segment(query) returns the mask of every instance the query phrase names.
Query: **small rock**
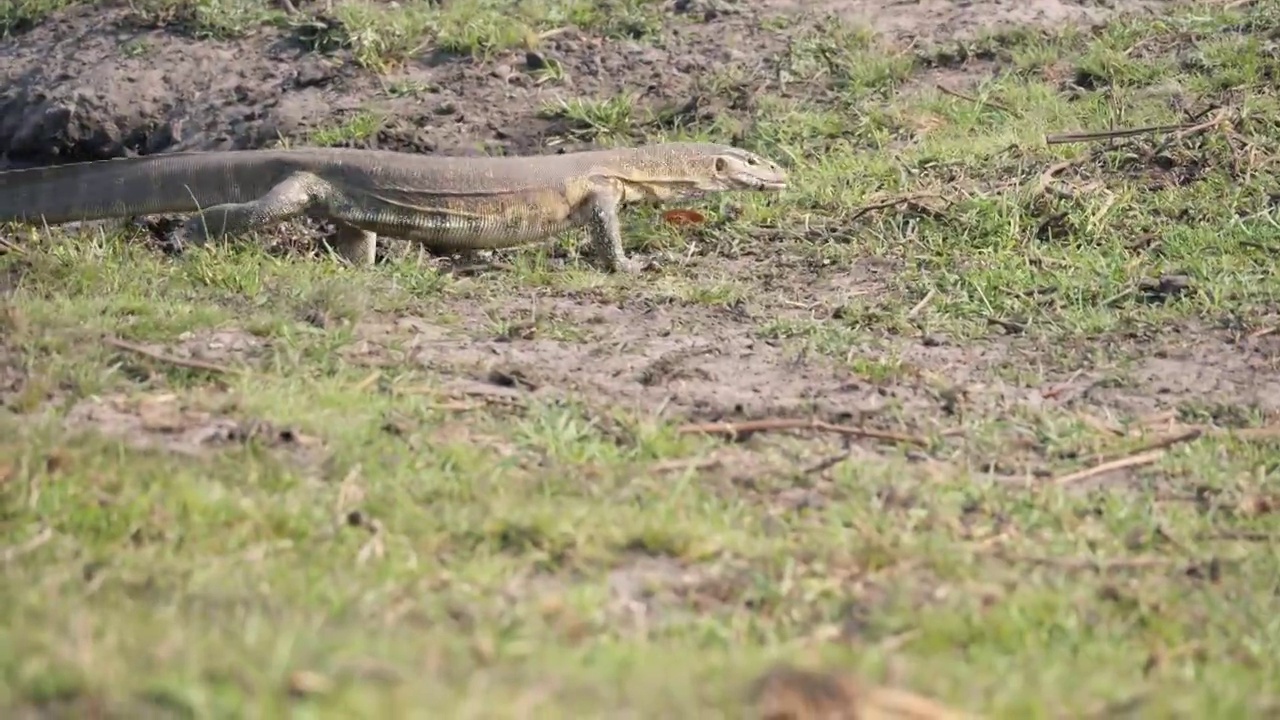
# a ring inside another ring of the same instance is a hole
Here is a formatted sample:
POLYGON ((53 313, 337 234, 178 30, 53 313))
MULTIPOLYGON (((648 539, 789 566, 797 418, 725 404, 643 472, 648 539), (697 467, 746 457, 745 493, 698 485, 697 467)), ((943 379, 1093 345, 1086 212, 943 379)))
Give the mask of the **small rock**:
POLYGON ((306 62, 299 67, 294 78, 294 87, 303 88, 319 86, 326 84, 334 78, 334 69, 324 62, 306 62))
POLYGON ((1184 293, 1193 287, 1193 282, 1191 278, 1185 275, 1163 275, 1157 278, 1145 278, 1139 282, 1139 289, 1143 294, 1143 300, 1154 303, 1160 303, 1184 293))
POLYGON ((535 51, 527 51, 525 55, 525 63, 528 69, 533 70, 539 70, 549 68, 549 62, 545 56, 535 51))

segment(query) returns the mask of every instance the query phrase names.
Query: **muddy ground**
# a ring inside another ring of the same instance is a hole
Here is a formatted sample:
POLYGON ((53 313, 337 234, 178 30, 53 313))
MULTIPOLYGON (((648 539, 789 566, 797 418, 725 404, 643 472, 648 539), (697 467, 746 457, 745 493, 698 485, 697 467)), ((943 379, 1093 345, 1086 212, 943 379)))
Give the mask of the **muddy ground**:
MULTIPOLYGON (((557 120, 537 118, 536 110, 548 98, 642 91, 650 107, 682 108, 703 120, 724 113, 749 122, 752 95, 771 87, 773 57, 813 16, 784 29, 760 21, 764 15, 819 11, 855 17, 904 45, 939 45, 1005 26, 1100 23, 1121 12, 1150 12, 1161 2, 964 2, 877 0, 802 3, 777 0, 770 2, 675 2, 668 12, 692 14, 694 24, 671 24, 656 41, 607 41, 572 29, 548 38, 542 51, 562 63, 572 80, 570 86, 541 87, 516 69, 530 60, 517 51, 486 60, 436 58, 408 64, 385 80, 426 88, 426 95, 391 99, 378 91, 385 85, 337 55, 311 54, 289 33, 270 28, 236 41, 194 41, 178 28, 138 29, 125 9, 73 9, 0 43, 0 57, 9 78, 0 92, 0 150, 15 164, 107 158, 166 150, 262 147, 280 137, 300 139, 375 105, 390 119, 363 143, 384 148, 438 153, 545 152, 548 140, 564 133, 557 120), (760 84, 709 94, 705 70, 739 65, 760 84), (147 48, 141 55, 120 52, 142 38, 147 48)), ((765 319, 830 317, 847 297, 880 293, 889 267, 834 268, 814 266, 801 259, 769 257, 757 248, 733 259, 715 255, 693 259, 686 272, 696 274, 701 266, 751 282, 760 290, 747 305, 728 307, 654 302, 653 297, 611 302, 588 294, 538 301, 548 315, 584 329, 588 343, 542 338, 458 338, 419 318, 377 318, 361 325, 350 359, 372 363, 393 344, 424 366, 453 372, 461 384, 499 374, 522 377, 532 389, 581 392, 625 406, 655 408, 696 420, 816 414, 834 420, 890 413, 885 425, 934 426, 938 418, 957 411, 956 396, 985 410, 1056 403, 1106 417, 1154 414, 1193 400, 1207 407, 1243 401, 1269 412, 1280 408, 1280 376, 1272 365, 1277 335, 1250 336, 1246 329, 1209 325, 1177 329, 1153 338, 1111 338, 1102 356, 1133 359, 1123 383, 1105 382, 1114 375, 1092 348, 1053 349, 1054 358, 1035 387, 1013 383, 1002 369, 1036 366, 1048 350, 994 327, 986 342, 963 344, 932 336, 868 338, 865 354, 892 352, 916 372, 879 383, 862 382, 829 358, 797 358, 753 333, 765 319), (946 392, 924 377, 949 379, 958 392, 946 392)), ((489 317, 524 313, 536 296, 532 289, 499 306, 455 310, 489 317)), ((957 87, 992 70, 977 61, 942 68, 957 87)), ((178 351, 226 360, 228 353, 205 347, 178 351)))

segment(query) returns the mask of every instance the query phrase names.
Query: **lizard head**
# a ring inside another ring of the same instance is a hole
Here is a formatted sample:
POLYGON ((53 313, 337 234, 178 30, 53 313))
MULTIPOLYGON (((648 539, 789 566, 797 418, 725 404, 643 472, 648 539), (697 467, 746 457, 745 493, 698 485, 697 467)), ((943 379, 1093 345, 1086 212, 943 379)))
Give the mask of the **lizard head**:
POLYGON ((711 192, 746 190, 774 192, 787 188, 787 174, 779 165, 757 154, 727 145, 707 143, 674 142, 628 150, 623 172, 607 171, 601 173, 624 183, 624 201, 661 201, 679 198, 696 198, 711 192))
POLYGON ((702 166, 697 190, 707 191, 750 190, 776 192, 785 189, 787 185, 787 173, 777 164, 757 154, 734 147, 724 146, 707 155, 701 161, 702 166))

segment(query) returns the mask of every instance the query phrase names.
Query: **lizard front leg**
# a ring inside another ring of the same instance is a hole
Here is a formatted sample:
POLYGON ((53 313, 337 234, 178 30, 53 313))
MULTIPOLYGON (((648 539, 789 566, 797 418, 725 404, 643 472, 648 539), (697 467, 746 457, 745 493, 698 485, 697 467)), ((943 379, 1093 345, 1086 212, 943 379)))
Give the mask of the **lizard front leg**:
POLYGON ((638 261, 626 258, 622 242, 619 214, 624 189, 614 180, 601 176, 590 176, 591 186, 580 211, 589 236, 591 252, 609 272, 636 273, 642 267, 638 261))
POLYGON ((377 234, 354 226, 341 221, 336 221, 337 230, 335 236, 328 242, 336 254, 342 259, 355 266, 371 266, 375 263, 377 234))

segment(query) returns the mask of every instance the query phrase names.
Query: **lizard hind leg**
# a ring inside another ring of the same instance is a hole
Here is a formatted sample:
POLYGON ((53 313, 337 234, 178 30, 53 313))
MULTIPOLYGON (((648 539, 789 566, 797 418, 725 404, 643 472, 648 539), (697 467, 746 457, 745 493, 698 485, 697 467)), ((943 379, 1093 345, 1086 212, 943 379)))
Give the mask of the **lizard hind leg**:
POLYGON ((238 203, 225 203, 203 208, 186 220, 169 238, 178 250, 187 244, 202 246, 212 239, 255 231, 276 223, 301 216, 325 200, 327 183, 311 173, 298 172, 288 176, 264 195, 256 199, 238 203))

